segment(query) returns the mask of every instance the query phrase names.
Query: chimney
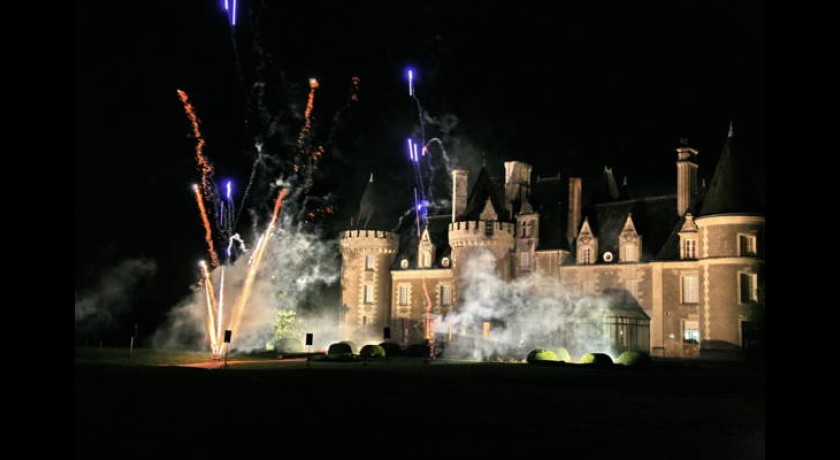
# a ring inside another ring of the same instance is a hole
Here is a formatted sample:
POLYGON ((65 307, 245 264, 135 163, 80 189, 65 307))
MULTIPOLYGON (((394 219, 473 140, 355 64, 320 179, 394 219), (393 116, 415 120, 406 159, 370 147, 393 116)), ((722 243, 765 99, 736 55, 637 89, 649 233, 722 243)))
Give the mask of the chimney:
POLYGON ((579 229, 581 224, 582 206, 582 179, 577 177, 569 177, 569 197, 567 223, 567 238, 572 239, 577 238, 579 229))
POLYGON ((697 174, 698 166, 695 161, 698 151, 688 146, 688 140, 684 138, 680 142, 680 146, 676 150, 678 155, 677 168, 677 215, 682 216, 689 210, 696 200, 698 193, 698 179, 697 174))
POLYGON ((532 165, 518 161, 508 161, 504 163, 505 169, 505 205, 511 215, 515 212, 514 203, 520 199, 521 195, 529 193, 531 179, 532 165))
POLYGON ((452 222, 465 211, 467 203, 468 183, 468 170, 456 169, 452 171, 452 222))

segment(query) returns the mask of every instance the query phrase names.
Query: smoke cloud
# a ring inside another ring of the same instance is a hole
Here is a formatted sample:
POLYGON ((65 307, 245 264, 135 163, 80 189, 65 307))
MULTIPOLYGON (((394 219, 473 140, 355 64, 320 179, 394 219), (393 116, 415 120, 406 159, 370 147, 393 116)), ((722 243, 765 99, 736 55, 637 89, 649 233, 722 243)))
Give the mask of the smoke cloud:
POLYGON ((576 296, 566 292, 558 280, 534 274, 506 282, 499 277, 494 268, 497 264, 490 250, 480 250, 464 262, 465 266, 461 271, 461 304, 457 312, 435 322, 435 333, 444 337, 451 331, 456 339, 445 349, 445 358, 482 360, 513 357, 521 360, 532 349, 565 346, 574 358, 588 352, 601 352, 614 354, 603 328, 605 315, 609 313, 609 298, 601 296, 576 296), (489 325, 489 335, 484 338, 485 324, 489 325))
MULTIPOLYGON (((337 312, 325 307, 308 309, 306 306, 311 295, 335 283, 338 279, 340 271, 335 241, 323 240, 320 234, 299 224, 293 224, 290 214, 284 213, 273 236, 270 241, 249 300, 245 307, 242 322, 233 339, 233 349, 240 351, 265 350, 266 344, 272 343, 274 318, 277 310, 293 310, 304 323, 304 332, 315 332, 316 349, 338 339, 337 312)), ((172 310, 165 325, 156 332, 154 341, 155 347, 207 350, 204 324, 206 313, 206 300, 204 287, 195 287, 191 295, 183 302, 172 310)), ((225 267, 224 308, 230 308, 241 291, 249 268, 249 255, 245 254, 233 263, 225 267)), ((216 268, 212 274, 216 290, 220 291, 220 273, 223 268, 216 268)))
POLYGON ((93 289, 80 295, 76 292, 75 305, 75 331, 76 335, 101 332, 114 325, 124 314, 130 310, 133 294, 139 284, 156 273, 156 265, 153 260, 145 259, 128 259, 108 269, 101 277, 93 289))

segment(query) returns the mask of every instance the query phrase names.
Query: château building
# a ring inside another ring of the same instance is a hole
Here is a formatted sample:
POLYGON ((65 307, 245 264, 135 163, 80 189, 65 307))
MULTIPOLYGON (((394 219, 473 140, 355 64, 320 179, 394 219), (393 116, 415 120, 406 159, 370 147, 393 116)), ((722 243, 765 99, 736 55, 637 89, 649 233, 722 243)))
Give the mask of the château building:
MULTIPOLYGON (((459 282, 467 260, 480 250, 493 253, 497 274, 506 281, 536 273, 559 280, 566 292, 580 296, 606 296, 624 303, 603 327, 617 349, 643 350, 662 357, 730 356, 750 343, 750 312, 757 302, 764 263, 764 193, 753 185, 751 170, 738 154, 731 126, 723 151, 708 187, 698 179, 698 152, 684 141, 676 150, 676 194, 634 198, 625 179, 620 184, 609 167, 591 187, 578 177, 533 177, 531 165, 516 161, 505 162, 504 183, 496 183, 483 166, 469 190, 469 171, 452 170, 451 213, 430 216, 419 232, 395 232, 397 216, 389 215, 377 204, 383 192, 371 176, 350 229, 341 232, 343 322, 341 326, 343 338, 359 341, 378 340, 388 327, 392 341, 406 345, 430 338, 430 316, 438 322, 459 308, 459 282)), ((476 334, 487 333, 488 324, 478 324, 476 334)), ((451 334, 443 334, 437 341, 452 340, 451 334)))

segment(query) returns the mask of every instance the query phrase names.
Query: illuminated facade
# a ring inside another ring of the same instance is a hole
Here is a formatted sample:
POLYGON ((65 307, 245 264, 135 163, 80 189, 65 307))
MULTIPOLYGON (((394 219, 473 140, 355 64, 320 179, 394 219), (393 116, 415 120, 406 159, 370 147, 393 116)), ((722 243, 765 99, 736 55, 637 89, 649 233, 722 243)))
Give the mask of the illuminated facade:
MULTIPOLYGON (((393 232, 396 219, 383 213, 376 203, 379 193, 371 176, 352 228, 341 233, 342 270, 343 338, 364 342, 380 340, 386 326, 395 342, 409 344, 429 338, 429 317, 440 319, 458 306, 461 271, 474 252, 488 250, 494 255, 496 273, 505 281, 535 273, 557 279, 568 293, 578 296, 605 296, 619 300, 619 308, 637 313, 616 316, 604 333, 612 334, 617 349, 641 349, 663 357, 731 356, 750 342, 750 309, 757 303, 764 264, 764 232, 763 191, 752 186, 749 165, 741 164, 731 129, 708 189, 698 182, 697 152, 684 143, 677 150, 677 191, 672 195, 634 198, 625 179, 620 185, 609 168, 589 187, 580 177, 533 177, 530 164, 506 161, 504 182, 496 183, 483 167, 468 194, 468 171, 452 170, 452 210, 444 215, 430 216, 422 232, 393 232)), ((486 335, 489 324, 478 324, 476 335, 486 335)))

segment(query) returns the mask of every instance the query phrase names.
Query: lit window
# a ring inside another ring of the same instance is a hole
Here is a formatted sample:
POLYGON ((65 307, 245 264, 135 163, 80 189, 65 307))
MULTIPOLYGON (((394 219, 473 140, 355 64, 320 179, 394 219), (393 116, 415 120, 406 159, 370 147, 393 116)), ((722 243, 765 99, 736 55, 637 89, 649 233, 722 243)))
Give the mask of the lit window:
POLYGON ((410 286, 406 284, 400 284, 398 290, 398 304, 401 306, 405 306, 409 305, 410 299, 410 286))
POLYGON ((688 275, 682 277, 682 304, 695 304, 699 302, 699 279, 697 275, 688 275))
POLYGON ((699 327, 699 323, 696 321, 684 321, 683 338, 683 343, 688 344, 699 344, 700 340, 699 327))
POLYGON ((697 243, 696 239, 685 239, 683 242, 683 259, 697 259, 697 254, 696 249, 697 247, 697 243))
POLYGON ((638 245, 634 243, 623 243, 620 248, 620 260, 623 262, 635 262, 639 261, 638 250, 638 245))
POLYGON ((367 255, 365 261, 365 269, 368 270, 374 270, 375 266, 375 256, 371 255, 367 255))
POLYGON ((374 292, 373 285, 367 284, 365 285, 364 286, 364 303, 367 304, 373 304, 374 302, 374 292))
POLYGON ((451 287, 446 285, 441 285, 439 294, 440 296, 440 306, 449 306, 452 302, 451 287))
POLYGON ((758 298, 757 291, 757 275, 749 273, 739 273, 740 284, 740 303, 750 303, 757 302, 758 298))
POLYGON ((754 256, 757 254, 756 247, 756 236, 754 235, 741 234, 739 237, 739 254, 742 256, 754 256))

